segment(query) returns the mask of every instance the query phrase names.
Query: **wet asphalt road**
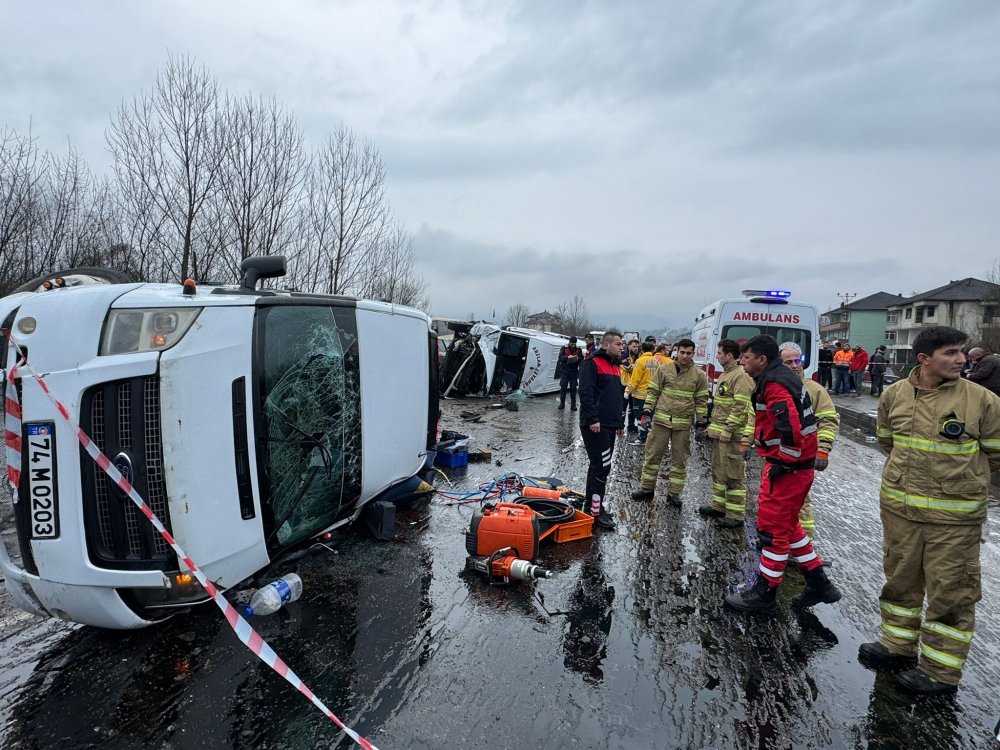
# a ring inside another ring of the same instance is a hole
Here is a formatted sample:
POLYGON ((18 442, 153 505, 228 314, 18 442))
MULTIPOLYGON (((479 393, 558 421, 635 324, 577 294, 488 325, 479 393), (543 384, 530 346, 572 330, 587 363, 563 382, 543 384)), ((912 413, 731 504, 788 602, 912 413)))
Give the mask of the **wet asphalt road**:
MULTIPOLYGON (((877 633, 877 595, 882 582, 877 490, 881 456, 872 446, 842 438, 814 488, 819 551, 833 561, 831 576, 846 594, 841 602, 801 614, 790 609, 787 600, 803 586, 798 573, 788 573, 777 618, 761 620, 723 610, 721 597, 752 576, 749 526, 744 532, 719 530, 696 515, 696 505, 709 497, 706 445, 691 460, 683 510, 665 505, 665 475, 655 502, 641 505, 626 498, 639 472, 641 448, 618 442, 609 495, 620 527, 589 540, 542 546, 540 562, 558 572, 552 580, 502 589, 464 572, 464 529, 473 507, 446 506, 441 498, 398 513, 396 540, 377 543, 360 530, 340 534, 327 550, 296 564, 306 586, 302 599, 287 610, 254 623, 279 654, 336 713, 383 749, 456 747, 701 748, 1000 748, 992 733, 1000 714, 1000 532, 994 500, 983 546, 984 595, 965 681, 954 699, 912 699, 896 689, 890 673, 877 674, 856 663, 857 647, 877 633)), ((245 650, 211 606, 145 631, 116 634, 22 616, 0 593, 0 746, 7 748, 308 748, 352 745, 320 713, 245 650)), ((519 412, 489 411, 483 401, 445 401, 442 426, 472 434, 479 445, 492 447, 494 462, 449 471, 455 489, 468 488, 507 471, 560 477, 581 490, 587 462, 573 413, 556 411, 552 397, 523 402, 519 412), (459 411, 484 412, 479 425, 461 421, 459 411)), ((749 485, 760 476, 754 464, 749 485)))

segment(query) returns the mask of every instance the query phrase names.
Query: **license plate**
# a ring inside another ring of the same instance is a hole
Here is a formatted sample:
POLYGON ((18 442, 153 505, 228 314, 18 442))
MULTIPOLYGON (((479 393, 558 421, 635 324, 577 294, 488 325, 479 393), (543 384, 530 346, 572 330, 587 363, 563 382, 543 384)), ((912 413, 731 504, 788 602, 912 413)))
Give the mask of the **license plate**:
POLYGON ((31 539, 54 539, 59 537, 57 485, 55 473, 56 457, 55 429, 53 422, 25 423, 26 439, 23 452, 24 471, 27 475, 28 501, 30 507, 31 539))

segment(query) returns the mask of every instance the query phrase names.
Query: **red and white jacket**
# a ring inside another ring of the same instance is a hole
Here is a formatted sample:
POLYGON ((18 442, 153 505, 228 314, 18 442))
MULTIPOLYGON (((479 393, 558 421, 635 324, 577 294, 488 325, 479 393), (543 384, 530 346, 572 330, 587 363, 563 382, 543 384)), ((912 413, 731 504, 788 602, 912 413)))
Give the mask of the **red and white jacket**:
POLYGON ((755 426, 754 431, 756 450, 765 460, 795 467, 810 468, 817 454, 817 422, 809 396, 801 379, 779 360, 769 363, 764 372, 757 377, 753 400, 755 407, 755 426))

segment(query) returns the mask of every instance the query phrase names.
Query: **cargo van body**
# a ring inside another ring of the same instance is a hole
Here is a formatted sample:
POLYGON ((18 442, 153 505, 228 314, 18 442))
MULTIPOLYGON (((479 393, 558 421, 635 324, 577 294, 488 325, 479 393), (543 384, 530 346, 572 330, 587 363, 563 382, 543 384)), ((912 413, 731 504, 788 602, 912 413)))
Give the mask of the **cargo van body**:
POLYGON ((540 395, 559 392, 560 388, 559 355, 562 347, 568 345, 568 336, 530 329, 506 326, 502 327, 489 323, 469 323, 461 327, 462 338, 455 338, 444 368, 442 382, 442 393, 445 397, 458 396, 500 396, 519 390, 530 395, 540 395))
MULTIPOLYGON (((266 567, 285 551, 357 518, 365 505, 422 473, 435 441, 437 417, 437 343, 425 314, 410 308, 350 298, 227 287, 203 287, 188 295, 172 284, 101 284, 10 295, 0 301, 0 319, 74 420, 131 483, 207 577, 225 590, 266 567)), ((166 542, 80 446, 76 434, 24 368, 18 369, 16 383, 22 418, 21 483, 0 496, 0 561, 12 600, 29 612, 107 628, 139 628, 207 599, 166 542)), ((0 344, 0 363, 7 374, 18 358, 5 338, 0 344)))
POLYGON ((802 347, 804 360, 802 366, 808 378, 816 373, 819 344, 819 313, 815 305, 780 297, 768 297, 761 293, 736 298, 722 299, 704 308, 695 319, 692 331, 692 339, 695 343, 694 363, 707 374, 712 391, 720 369, 716 357, 718 342, 724 339, 732 339, 741 344, 753 336, 763 334, 772 335, 779 344, 791 341, 802 347))

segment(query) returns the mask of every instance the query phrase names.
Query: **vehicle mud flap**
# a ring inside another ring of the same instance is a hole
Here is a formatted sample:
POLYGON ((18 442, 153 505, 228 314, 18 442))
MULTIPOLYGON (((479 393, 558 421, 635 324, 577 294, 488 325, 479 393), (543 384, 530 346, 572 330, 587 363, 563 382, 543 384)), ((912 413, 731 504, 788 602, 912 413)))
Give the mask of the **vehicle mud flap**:
POLYGON ((394 503, 384 500, 369 503, 364 512, 366 525, 376 539, 380 541, 393 540, 395 533, 395 513, 396 507, 394 503))

